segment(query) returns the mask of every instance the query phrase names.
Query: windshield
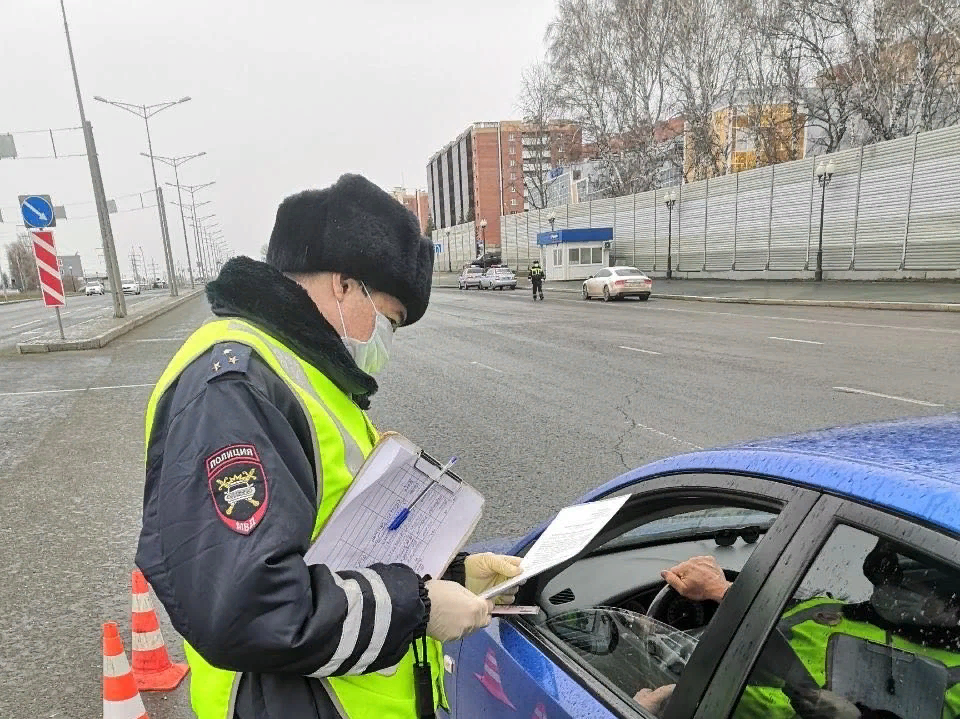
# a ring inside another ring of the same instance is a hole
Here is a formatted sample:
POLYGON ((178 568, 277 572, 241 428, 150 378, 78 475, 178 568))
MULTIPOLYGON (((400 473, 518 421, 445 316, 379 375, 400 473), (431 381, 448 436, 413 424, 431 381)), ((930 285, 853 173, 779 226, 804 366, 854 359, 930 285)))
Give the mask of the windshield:
POLYGON ((776 518, 775 514, 759 510, 733 507, 728 506, 697 510, 655 520, 629 531, 605 544, 601 549, 611 549, 650 544, 705 535, 742 533, 747 540, 752 535, 765 532, 776 518))
POLYGON ((619 268, 614 271, 616 275, 629 277, 634 276, 643 276, 643 273, 638 270, 634 268, 619 268))

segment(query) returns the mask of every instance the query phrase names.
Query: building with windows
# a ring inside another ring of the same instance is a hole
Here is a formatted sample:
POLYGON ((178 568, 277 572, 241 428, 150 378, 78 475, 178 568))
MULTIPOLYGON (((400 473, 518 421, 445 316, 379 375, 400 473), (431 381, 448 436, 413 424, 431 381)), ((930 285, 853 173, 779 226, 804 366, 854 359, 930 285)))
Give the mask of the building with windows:
POLYGON ((395 187, 390 193, 396 200, 402 204, 417 217, 420 227, 421 232, 426 234, 429 216, 429 206, 427 192, 420 189, 416 189, 411 193, 404 187, 395 187))
POLYGON ((808 154, 809 143, 807 118, 788 102, 762 105, 743 102, 715 109, 712 116, 712 141, 719 163, 710 162, 698 172, 697 163, 705 161, 696 157, 689 126, 685 128, 686 141, 684 148, 684 174, 688 182, 695 178, 734 173, 803 158, 808 154), (722 172, 717 172, 717 166, 722 167, 722 172))
POLYGON ((516 121, 474 123, 431 157, 426 168, 429 211, 435 227, 439 229, 474 221, 486 220, 486 242, 488 249, 498 247, 500 239, 500 216, 522 212, 538 204, 541 186, 545 189, 549 170, 580 158, 582 142, 579 126, 565 122, 552 122, 544 129, 516 121))

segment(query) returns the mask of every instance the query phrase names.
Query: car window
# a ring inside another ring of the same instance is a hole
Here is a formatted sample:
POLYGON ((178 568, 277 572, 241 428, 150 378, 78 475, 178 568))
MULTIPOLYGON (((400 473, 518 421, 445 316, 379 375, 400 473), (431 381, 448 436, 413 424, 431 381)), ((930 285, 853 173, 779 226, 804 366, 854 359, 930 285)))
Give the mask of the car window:
POLYGON ((611 607, 603 607, 566 613, 543 621, 546 629, 559 638, 583 661, 628 696, 633 697, 643 688, 655 688, 676 683, 697 645, 697 637, 675 629, 669 625, 638 613, 611 607))
POLYGON ((716 612, 719 603, 706 596, 720 598, 735 581, 779 515, 779 507, 768 504, 759 507, 755 500, 726 498, 693 498, 652 506, 649 515, 624 519, 623 531, 545 582, 536 601, 546 616, 539 626, 575 657, 631 700, 643 690, 649 702, 650 693, 677 682, 696 646, 697 640, 716 612), (667 588, 662 573, 673 569, 688 581, 688 597, 667 588), (615 639, 607 634, 618 634, 623 646, 604 647, 615 639), (702 599, 693 599, 695 590, 706 592, 702 599), (579 627, 575 632, 569 622, 579 627))
POLYGON ((780 621, 768 639, 732 716, 738 719, 757 716, 784 717, 888 717, 904 719, 937 719, 960 716, 960 574, 956 567, 943 566, 897 544, 856 528, 840 525, 834 530, 783 610, 780 621))
POLYGON ((643 273, 638 270, 634 268, 619 268, 615 271, 616 275, 626 277, 643 276, 643 273))
POLYGON ((603 269, 596 274, 595 277, 599 278, 608 277, 612 275, 611 270, 607 269, 603 269))

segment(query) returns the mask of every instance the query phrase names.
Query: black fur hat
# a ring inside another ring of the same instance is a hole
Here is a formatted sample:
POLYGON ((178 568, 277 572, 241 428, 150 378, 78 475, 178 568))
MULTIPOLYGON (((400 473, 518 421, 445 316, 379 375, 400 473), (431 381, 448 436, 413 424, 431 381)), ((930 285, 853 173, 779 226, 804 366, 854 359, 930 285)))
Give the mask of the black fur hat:
POLYGON ((433 244, 421 235, 417 217, 387 193, 360 175, 345 174, 331 187, 320 190, 307 190, 286 198, 279 206, 266 257, 266 262, 282 272, 306 273, 313 272, 338 272, 365 283, 368 287, 395 296, 407 310, 406 326, 412 324, 424 315, 429 301, 434 255, 433 244))

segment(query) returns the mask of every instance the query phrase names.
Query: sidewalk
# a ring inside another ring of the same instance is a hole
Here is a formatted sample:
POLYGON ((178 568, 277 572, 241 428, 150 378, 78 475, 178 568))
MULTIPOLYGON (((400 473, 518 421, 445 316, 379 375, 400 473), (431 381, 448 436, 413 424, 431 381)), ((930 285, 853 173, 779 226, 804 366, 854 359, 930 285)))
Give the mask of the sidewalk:
MULTIPOLYGON (((960 282, 950 281, 827 281, 819 283, 811 281, 716 280, 654 279, 652 297, 663 299, 751 304, 841 307, 880 309, 935 311, 960 311, 960 282)), ((545 290, 580 294, 582 281, 545 282, 545 290)), ((434 273, 434 287, 457 288, 457 273, 434 273)), ((529 282, 521 276, 517 287, 529 288, 529 282)))
POLYGON ((65 328, 65 339, 61 339, 57 329, 17 345, 18 353, 23 354, 76 350, 100 349, 115 339, 204 293, 204 288, 199 288, 182 294, 177 297, 164 296, 138 303, 130 310, 125 318, 119 319, 113 317, 99 318, 95 321, 65 328))

